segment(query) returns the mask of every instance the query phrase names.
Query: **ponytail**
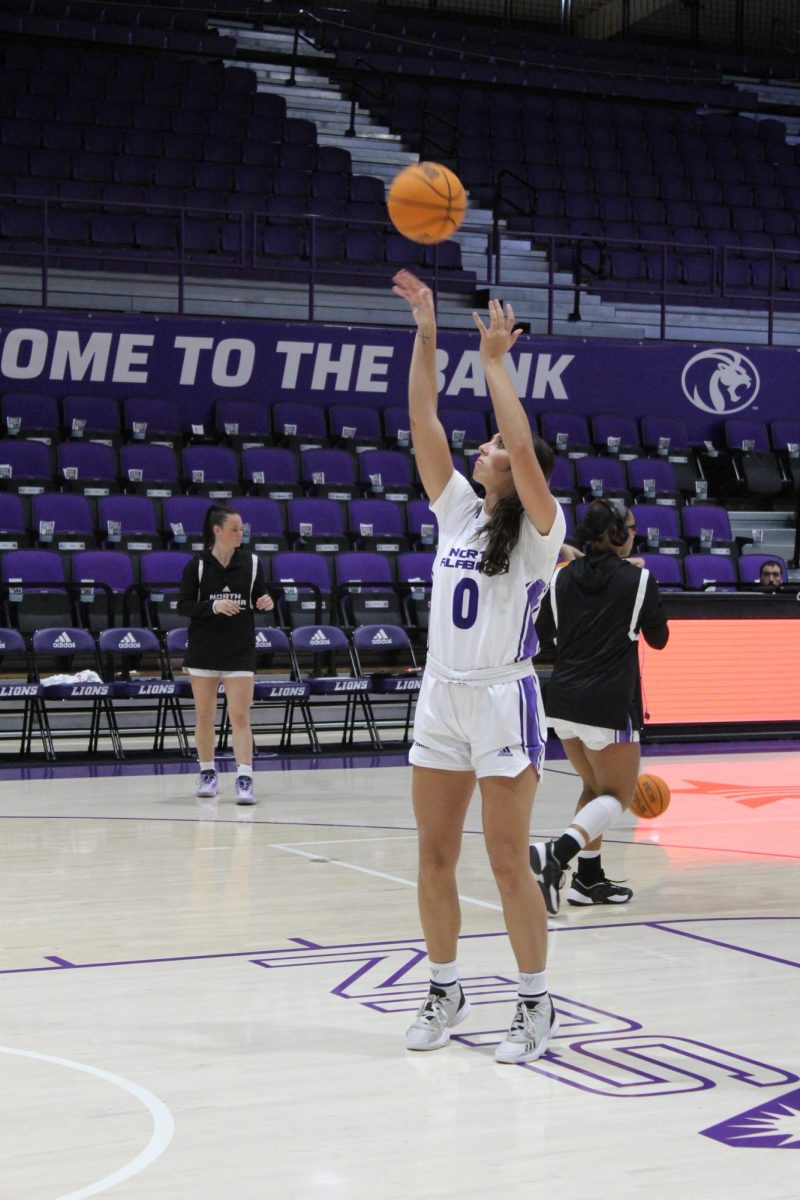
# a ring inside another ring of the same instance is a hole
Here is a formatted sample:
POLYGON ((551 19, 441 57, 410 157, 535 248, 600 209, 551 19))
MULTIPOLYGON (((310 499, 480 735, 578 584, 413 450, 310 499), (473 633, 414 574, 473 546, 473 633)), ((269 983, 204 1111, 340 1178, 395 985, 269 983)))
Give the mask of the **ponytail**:
POLYGON ((222 526, 231 515, 239 515, 236 510, 223 504, 212 504, 206 512, 203 524, 203 542, 204 548, 209 549, 213 546, 215 540, 213 531, 215 527, 222 526))

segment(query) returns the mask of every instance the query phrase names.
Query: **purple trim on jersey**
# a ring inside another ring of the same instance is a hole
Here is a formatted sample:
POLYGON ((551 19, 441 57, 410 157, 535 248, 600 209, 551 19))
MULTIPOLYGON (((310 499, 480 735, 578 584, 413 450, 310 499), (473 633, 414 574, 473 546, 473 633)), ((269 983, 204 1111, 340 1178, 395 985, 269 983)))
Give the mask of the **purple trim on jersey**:
POLYGON ((535 619, 541 604, 545 592, 548 585, 542 580, 538 580, 526 585, 528 605, 518 644, 518 649, 515 662, 534 657, 540 647, 535 627, 535 619))
POLYGON ((616 732, 615 743, 620 744, 628 744, 634 741, 635 732, 630 718, 628 718, 627 724, 625 729, 616 732))
POLYGON ((541 775, 541 769, 547 737, 543 737, 538 718, 538 679, 534 674, 517 681, 519 700, 520 726, 520 737, 523 750, 528 756, 537 773, 541 775))

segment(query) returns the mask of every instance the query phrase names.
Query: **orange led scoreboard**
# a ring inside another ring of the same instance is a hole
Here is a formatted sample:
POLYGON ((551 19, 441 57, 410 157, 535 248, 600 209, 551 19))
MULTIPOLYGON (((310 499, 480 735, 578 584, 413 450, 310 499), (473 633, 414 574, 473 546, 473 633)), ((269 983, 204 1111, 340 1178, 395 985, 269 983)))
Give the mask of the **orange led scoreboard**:
POLYGON ((752 593, 662 594, 670 623, 670 640, 662 651, 654 651, 640 638, 640 664, 648 740, 691 737, 707 738, 713 732, 725 735, 800 733, 800 593, 783 591, 775 596, 752 593))

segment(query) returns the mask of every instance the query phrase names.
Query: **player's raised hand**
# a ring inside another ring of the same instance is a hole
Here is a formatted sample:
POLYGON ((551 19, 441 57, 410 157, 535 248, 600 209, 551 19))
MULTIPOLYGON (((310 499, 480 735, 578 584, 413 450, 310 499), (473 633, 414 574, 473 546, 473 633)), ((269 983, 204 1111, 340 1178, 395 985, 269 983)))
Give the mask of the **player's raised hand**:
POLYGON ((435 311, 431 289, 410 271, 404 269, 398 272, 393 278, 393 292, 408 302, 417 325, 422 334, 434 333, 436 324, 435 311))
POLYGON ((501 359, 515 343, 521 334, 521 329, 514 329, 515 318, 511 304, 506 304, 505 310, 499 300, 490 300, 488 308, 488 327, 483 322, 477 312, 473 312, 473 319, 481 334, 480 352, 482 359, 486 361, 501 359))

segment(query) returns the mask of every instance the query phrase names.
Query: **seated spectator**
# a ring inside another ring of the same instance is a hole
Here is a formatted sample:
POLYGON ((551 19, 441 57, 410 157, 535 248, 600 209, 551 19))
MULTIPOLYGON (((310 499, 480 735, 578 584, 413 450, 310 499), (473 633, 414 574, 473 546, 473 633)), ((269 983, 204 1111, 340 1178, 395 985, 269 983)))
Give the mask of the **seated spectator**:
POLYGON ((759 573, 759 584, 762 590, 766 592, 772 592, 777 591, 781 587, 783 580, 782 569, 780 563, 773 559, 767 559, 761 565, 759 573))

